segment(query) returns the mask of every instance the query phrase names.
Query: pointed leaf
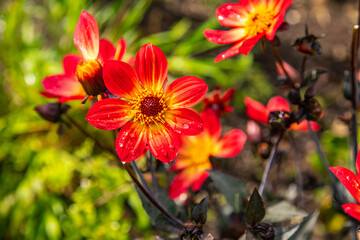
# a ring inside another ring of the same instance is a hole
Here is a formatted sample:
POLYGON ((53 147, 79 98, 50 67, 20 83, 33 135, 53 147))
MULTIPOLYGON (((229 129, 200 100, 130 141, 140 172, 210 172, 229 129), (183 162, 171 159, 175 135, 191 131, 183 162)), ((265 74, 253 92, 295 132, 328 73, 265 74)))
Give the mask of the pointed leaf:
POLYGON ((246 217, 247 223, 253 226, 254 225, 259 222, 264 218, 265 214, 265 209, 263 204, 262 199, 256 188, 255 188, 250 198, 246 211, 246 217))
POLYGON ((205 223, 207 219, 207 197, 206 197, 202 199, 199 204, 194 207, 192 214, 192 218, 196 223, 205 224, 205 223))

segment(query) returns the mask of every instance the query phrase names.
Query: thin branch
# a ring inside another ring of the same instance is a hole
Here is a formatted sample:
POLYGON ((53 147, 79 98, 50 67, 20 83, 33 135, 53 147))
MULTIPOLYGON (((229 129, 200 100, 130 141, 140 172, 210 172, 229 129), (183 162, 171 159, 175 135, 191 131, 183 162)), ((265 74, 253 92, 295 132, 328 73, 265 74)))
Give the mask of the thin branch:
POLYGON ((158 191, 158 187, 157 180, 155 175, 154 164, 153 156, 151 152, 149 150, 148 152, 148 158, 147 156, 149 170, 151 174, 153 188, 155 193, 159 192, 158 191))
MULTIPOLYGON (((359 25, 355 25, 353 29, 352 41, 351 48, 351 63, 350 67, 352 87, 352 124, 351 128, 353 148, 353 165, 355 166, 356 159, 358 151, 357 136, 357 116, 358 98, 359 94, 358 93, 358 89, 357 68, 357 57, 359 37, 359 25)), ((360 18, 359 16, 359 20, 360 22, 360 18)))
POLYGON ((151 189, 150 188, 145 179, 142 173, 135 162, 136 161, 132 161, 131 164, 134 170, 140 179, 140 180, 142 184, 146 189, 152 196, 153 198, 154 196, 151 189))
POLYGON ((265 168, 259 189, 259 193, 261 197, 262 196, 267 182, 269 173, 274 160, 276 156, 277 151, 279 142, 280 142, 282 135, 276 139, 276 140, 275 144, 272 149, 265 168))
POLYGON ((126 164, 123 164, 125 169, 128 173, 136 185, 142 192, 151 203, 160 211, 172 222, 177 226, 183 228, 184 228, 184 223, 170 214, 156 199, 152 197, 149 193, 142 185, 138 180, 133 172, 132 172, 128 163, 124 163, 126 164))

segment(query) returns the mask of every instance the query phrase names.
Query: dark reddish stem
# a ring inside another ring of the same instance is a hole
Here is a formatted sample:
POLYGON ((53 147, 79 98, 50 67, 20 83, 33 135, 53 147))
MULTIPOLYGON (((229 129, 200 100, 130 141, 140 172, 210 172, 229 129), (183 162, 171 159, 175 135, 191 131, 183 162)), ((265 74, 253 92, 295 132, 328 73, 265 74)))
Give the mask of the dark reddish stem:
MULTIPOLYGON (((353 165, 355 166, 356 159, 358 151, 357 136, 357 117, 358 95, 358 89, 357 68, 357 54, 358 50, 359 30, 359 25, 355 25, 353 31, 352 41, 351 48, 351 64, 350 66, 351 70, 352 94, 352 125, 351 129, 353 146, 353 159, 354 163, 353 165)), ((360 18, 359 16, 359 20, 360 22, 360 18)))

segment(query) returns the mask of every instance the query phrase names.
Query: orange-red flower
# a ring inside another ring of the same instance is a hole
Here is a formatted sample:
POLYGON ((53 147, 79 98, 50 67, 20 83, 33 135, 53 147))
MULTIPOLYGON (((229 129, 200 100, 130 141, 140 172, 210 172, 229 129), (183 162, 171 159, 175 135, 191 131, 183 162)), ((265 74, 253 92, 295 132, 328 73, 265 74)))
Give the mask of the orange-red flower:
POLYGON ((165 55, 158 47, 148 44, 140 49, 135 58, 135 69, 128 63, 110 60, 105 63, 103 70, 103 75, 106 87, 113 94, 124 99, 108 98, 96 103, 90 109, 87 115, 88 122, 99 129, 110 130, 121 128, 116 140, 116 151, 122 161, 132 161, 142 154, 147 146, 156 158, 167 163, 174 159, 178 151, 180 143, 180 134, 191 135, 198 135, 202 130, 202 122, 199 114, 189 108, 201 101, 207 90, 207 85, 201 79, 191 76, 179 78, 166 87, 168 79, 167 75, 168 65, 165 55))
POLYGON ((233 107, 228 105, 235 92, 235 88, 231 88, 226 91, 222 94, 220 92, 220 88, 216 86, 216 89, 205 96, 204 101, 204 112, 208 109, 212 109, 218 117, 225 113, 231 112, 233 109, 233 107))
POLYGON ((194 191, 198 191, 209 174, 206 170, 213 169, 209 159, 211 156, 225 158, 230 158, 235 156, 242 150, 247 138, 244 132, 238 128, 230 131, 220 138, 221 132, 221 125, 215 113, 212 110, 202 111, 201 117, 204 124, 204 132, 195 136, 182 136, 182 144, 179 150, 179 154, 171 168, 172 171, 179 170, 179 172, 175 177, 170 187, 169 194, 170 198, 176 198, 182 193, 187 191, 191 185, 194 191))
POLYGON ((74 33, 74 43, 81 54, 81 56, 73 54, 65 56, 63 60, 64 73, 62 74, 52 75, 44 78, 42 82, 45 91, 41 93, 48 98, 58 98, 58 102, 64 102, 76 99, 83 99, 86 94, 95 96, 106 90, 103 83, 102 74, 102 67, 108 59, 119 60, 124 56, 126 49, 126 44, 124 39, 120 38, 115 49, 111 42, 105 39, 99 39, 99 29, 96 21, 91 15, 84 11, 82 11, 74 33))
MULTIPOLYGON (((269 120, 269 116, 271 112, 279 112, 284 111, 282 112, 290 113, 290 107, 284 98, 277 96, 271 98, 268 102, 266 107, 261 103, 250 98, 246 96, 244 99, 246 109, 245 110, 248 117, 260 123, 267 124, 269 120)), ((307 120, 302 120, 299 124, 295 122, 289 126, 289 130, 302 131, 308 131, 308 127, 307 120)), ((310 124, 313 131, 317 131, 321 129, 321 125, 313 121, 310 121, 310 124)))
POLYGON ((284 20, 285 11, 291 4, 293 0, 239 0, 239 3, 224 4, 216 10, 217 19, 222 26, 233 28, 233 29, 226 31, 206 29, 204 32, 205 37, 211 42, 218 44, 226 44, 235 43, 232 47, 226 51, 220 54, 215 59, 215 63, 237 54, 242 54, 247 55, 257 42, 260 39, 265 36, 269 40, 273 40, 273 39, 278 28, 284 20))
MULTIPOLYGON (((360 151, 357 156, 356 163, 356 170, 357 174, 354 173, 348 169, 343 167, 329 167, 329 169, 333 172, 346 188, 359 204, 360 202, 360 176, 359 178, 360 170, 360 151)), ((347 203, 342 205, 344 212, 348 214, 359 221, 360 221, 360 205, 355 203, 347 203)))

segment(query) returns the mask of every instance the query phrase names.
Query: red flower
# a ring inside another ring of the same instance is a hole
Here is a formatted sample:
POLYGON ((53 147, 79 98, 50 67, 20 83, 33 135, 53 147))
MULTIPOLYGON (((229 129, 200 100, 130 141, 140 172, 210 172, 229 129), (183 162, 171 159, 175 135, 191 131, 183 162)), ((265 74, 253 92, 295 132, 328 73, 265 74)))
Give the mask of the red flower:
POLYGON ((227 113, 232 111, 234 107, 230 106, 229 107, 229 102, 233 96, 235 92, 235 88, 231 88, 226 91, 222 94, 220 94, 220 88, 216 86, 216 89, 210 93, 205 96, 204 101, 203 101, 205 105, 204 108, 205 112, 208 109, 212 109, 219 118, 223 113, 227 113))
POLYGON ((175 158, 179 148, 180 140, 180 134, 191 135, 198 135, 202 130, 202 122, 200 116, 193 110, 188 108, 200 102, 207 90, 207 86, 201 79, 191 76, 182 77, 174 81, 166 89, 168 65, 166 57, 158 47, 148 44, 140 49, 135 58, 135 69, 127 63, 116 61, 107 61, 104 66, 103 73, 106 87, 113 94, 124 99, 111 98, 102 100, 91 107, 87 115, 88 122, 99 129, 110 130, 121 128, 116 140, 116 151, 122 161, 133 161, 144 151, 147 145, 155 157, 164 162, 168 163, 175 158))
MULTIPOLYGON (((360 177, 358 176, 360 173, 360 154, 358 153, 356 161, 356 169, 357 175, 348 169, 343 167, 329 167, 329 169, 333 172, 346 188, 359 204, 360 202, 360 188, 359 190, 360 182, 360 177)), ((360 221, 360 205, 355 203, 348 203, 342 205, 344 212, 348 214, 359 221, 360 221)))
POLYGON ((244 132, 238 128, 230 131, 220 138, 221 132, 221 125, 216 115, 211 109, 207 111, 203 111, 201 115, 204 125, 204 132, 195 136, 182 136, 182 144, 179 150, 179 154, 171 168, 172 171, 180 170, 179 172, 175 177, 170 187, 169 194, 170 198, 176 198, 182 193, 186 192, 191 185, 194 191, 199 191, 203 183, 210 174, 205 170, 210 170, 212 168, 209 158, 211 156, 223 158, 230 158, 235 156, 242 150, 247 138, 244 132))
POLYGON ((211 42, 218 44, 226 44, 235 43, 230 49, 220 54, 215 59, 215 63, 240 53, 241 54, 247 55, 257 42, 260 39, 265 36, 269 40, 273 40, 273 39, 278 28, 284 20, 285 11, 291 4, 293 0, 240 0, 239 3, 224 4, 216 10, 217 19, 222 26, 234 28, 227 31, 214 30, 208 29, 204 31, 205 37, 211 42))
MULTIPOLYGON (((268 123, 269 113, 275 111, 281 111, 290 112, 290 108, 288 104, 285 99, 279 96, 275 96, 270 99, 266 107, 261 103, 254 100, 249 97, 244 97, 244 101, 246 109, 245 110, 248 117, 256 121, 264 124, 268 123)), ((296 123, 292 123, 289 128, 290 130, 301 131, 308 131, 308 127, 307 120, 303 120, 298 124, 296 123)), ((321 129, 321 125, 313 121, 309 121, 313 131, 317 131, 321 129)))
POLYGON ((52 75, 44 78, 42 83, 45 90, 42 94, 47 97, 52 98, 58 98, 58 102, 64 102, 76 99, 83 99, 86 93, 89 95, 97 95, 105 90, 101 73, 103 64, 110 59, 119 60, 124 56, 126 49, 126 44, 124 39, 119 39, 116 49, 111 42, 105 39, 99 40, 99 29, 96 21, 91 15, 84 11, 82 11, 74 33, 74 42, 76 46, 81 54, 81 56, 73 54, 65 56, 63 60, 64 72, 63 74, 52 75))

